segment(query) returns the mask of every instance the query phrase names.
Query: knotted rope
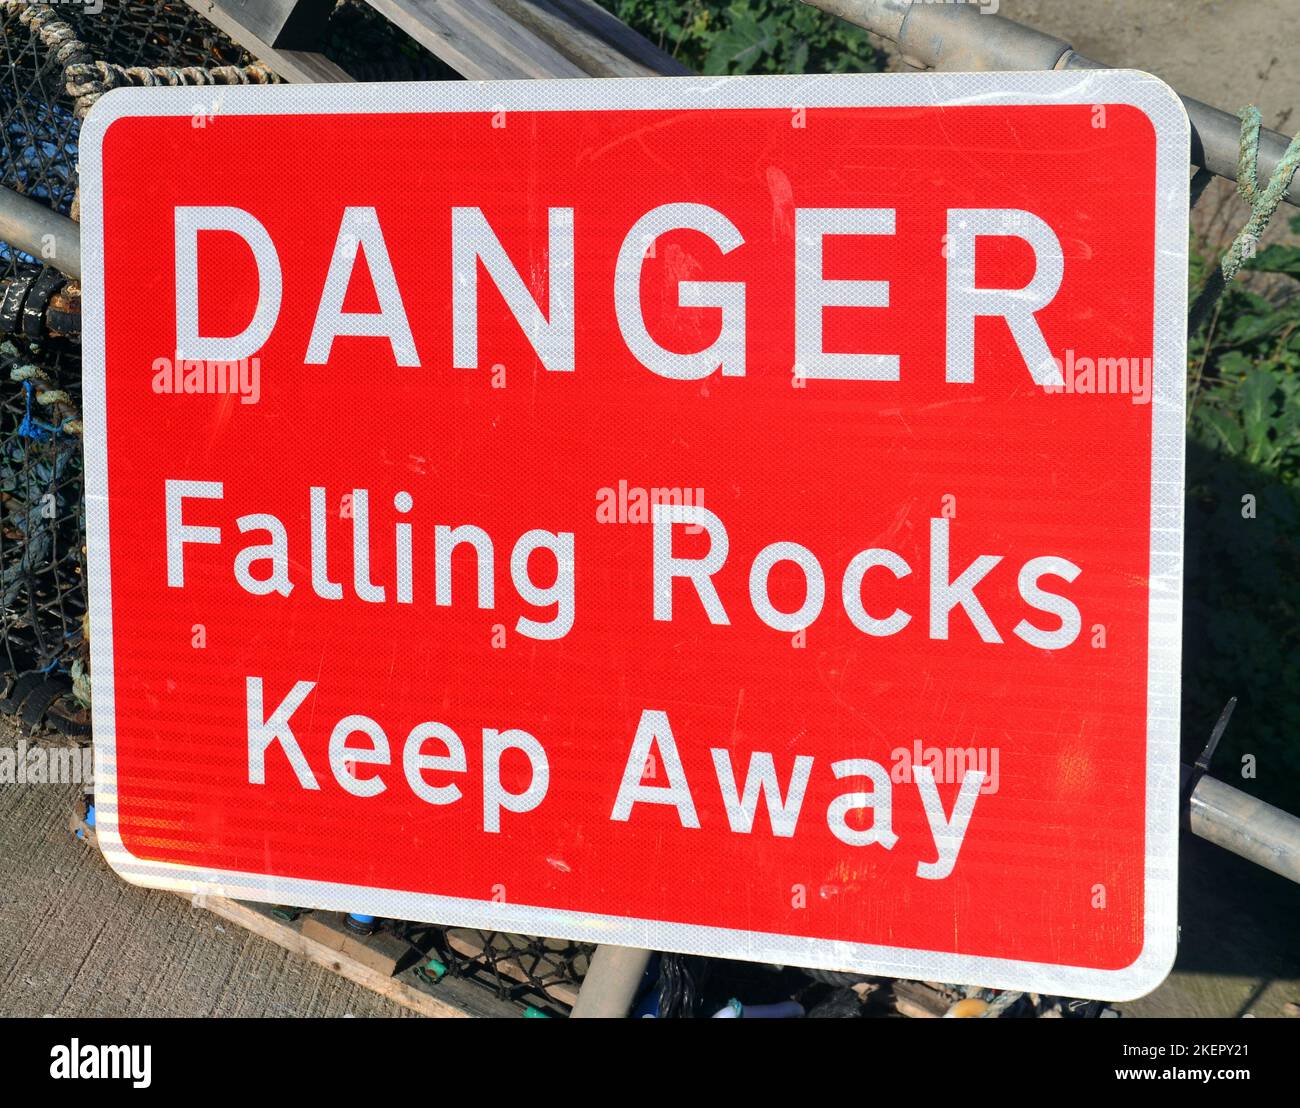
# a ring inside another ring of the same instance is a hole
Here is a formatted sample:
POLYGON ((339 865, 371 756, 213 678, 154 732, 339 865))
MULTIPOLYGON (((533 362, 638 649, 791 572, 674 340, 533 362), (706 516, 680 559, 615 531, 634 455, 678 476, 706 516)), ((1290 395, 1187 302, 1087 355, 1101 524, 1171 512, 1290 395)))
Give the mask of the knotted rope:
POLYGON ((1300 133, 1294 137, 1262 190, 1258 183, 1258 149, 1261 126, 1260 111, 1253 105, 1248 105, 1239 113, 1242 123, 1237 178, 1237 192, 1252 207, 1251 216, 1236 237, 1199 294, 1189 316, 1189 336, 1197 333, 1211 309, 1237 274, 1246 259, 1254 256, 1258 243, 1300 166, 1300 133))

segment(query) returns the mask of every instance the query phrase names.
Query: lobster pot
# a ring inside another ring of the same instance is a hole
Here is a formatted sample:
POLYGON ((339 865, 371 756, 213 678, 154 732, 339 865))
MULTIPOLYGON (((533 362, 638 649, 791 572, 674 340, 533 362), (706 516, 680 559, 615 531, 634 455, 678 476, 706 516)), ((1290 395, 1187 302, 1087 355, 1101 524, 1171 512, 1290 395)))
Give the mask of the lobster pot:
MULTIPOLYGON (((0 713, 20 714, 30 725, 53 721, 82 733, 88 725, 88 640, 80 424, 80 289, 49 256, 35 257, 0 241, 0 671, 0 713)), ((35 4, 27 0, 0 0, 0 64, 8 75, 0 85, 0 185, 77 220, 77 156, 80 125, 92 104, 109 89, 126 86, 202 86, 277 82, 278 77, 181 0, 116 0, 100 4, 35 4)), ((328 21, 321 50, 359 79, 447 79, 455 74, 361 0, 339 0, 328 21)))
MULTIPOLYGON (((80 288, 60 270, 53 249, 37 257, 0 242, 0 666, 4 672, 0 712, 18 716, 29 728, 49 723, 76 734, 88 734, 88 643, 80 407, 80 288)), ((0 86, 0 185, 75 220, 78 216, 77 154, 80 124, 96 98, 122 85, 205 85, 275 81, 273 75, 184 3, 159 0, 97 4, 36 5, 25 0, 0 0, 0 61, 7 78, 0 86)))

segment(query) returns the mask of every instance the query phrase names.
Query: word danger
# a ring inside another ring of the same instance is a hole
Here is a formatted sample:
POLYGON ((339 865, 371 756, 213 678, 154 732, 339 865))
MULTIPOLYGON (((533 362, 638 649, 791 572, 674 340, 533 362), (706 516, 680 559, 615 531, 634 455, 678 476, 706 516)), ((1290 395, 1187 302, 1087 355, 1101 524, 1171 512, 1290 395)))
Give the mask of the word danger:
MULTIPOLYGON (((415 500, 406 490, 394 495, 392 537, 394 576, 388 583, 372 580, 370 491, 352 489, 352 593, 368 603, 414 604, 430 563, 435 607, 453 606, 452 563, 459 549, 475 560, 476 607, 491 611, 496 605, 494 540, 485 530, 472 524, 434 525, 430 551, 426 527, 418 533, 408 518, 415 500)), ((731 539, 722 517, 700 505, 658 503, 651 506, 653 571, 650 589, 654 621, 669 622, 692 594, 712 625, 729 626, 736 599, 724 601, 714 580, 730 557, 731 539), (688 557, 674 552, 675 530, 707 534, 708 551, 688 557)), ((543 641, 563 638, 573 627, 576 610, 575 533, 534 528, 517 538, 509 556, 510 578, 523 602, 549 611, 549 619, 520 616, 515 628, 523 636, 543 641), (554 579, 544 586, 530 577, 530 560, 535 552, 546 552, 555 563, 554 579)), ((756 616, 772 630, 796 634, 820 618, 827 599, 826 571, 812 550, 796 542, 777 541, 760 548, 749 565, 747 598, 756 616), (804 600, 795 611, 783 611, 772 602, 769 587, 772 571, 783 562, 793 565, 804 579, 804 600)), ((985 643, 1004 642, 975 589, 1004 558, 1002 554, 980 554, 955 573, 948 518, 929 520, 928 637, 948 640, 951 614, 960 607, 985 643)), ((253 511, 233 520, 238 533, 256 538, 241 545, 233 558, 233 578, 246 594, 290 596, 296 586, 290 568, 304 560, 291 558, 289 526, 274 514, 253 511)), ((1043 588, 1042 579, 1054 577, 1071 584, 1082 570, 1060 556, 1040 556, 1024 561, 1016 578, 1021 599, 1056 625, 1044 627, 1022 618, 1011 632, 1038 649, 1061 650, 1077 640, 1083 619, 1072 600, 1043 588)), ((912 622, 913 614, 901 608, 873 615, 863 597, 870 572, 899 580, 912 576, 912 566, 894 550, 871 548, 855 553, 842 571, 838 597, 854 628, 871 637, 893 637, 912 622)), ((184 588, 187 545, 223 545, 226 533, 221 527, 188 522, 185 501, 224 501, 223 482, 165 480, 167 584, 184 588)), ((309 489, 309 579, 316 598, 340 601, 346 596, 344 581, 333 579, 328 560, 330 522, 323 485, 309 489)))
MULTIPOLYGON (((1004 318, 1035 383, 1043 387, 1065 383, 1034 316, 1056 297, 1064 274, 1064 256, 1058 236, 1042 218, 1022 209, 949 209, 943 247, 946 263, 946 381, 974 382, 976 317, 1004 318), (975 285, 977 239, 1009 236, 1026 241, 1035 256, 1035 274, 1027 285, 1008 289, 975 285)), ((277 247, 263 224, 247 210, 229 206, 174 207, 177 358, 234 361, 257 353, 273 333, 286 291, 277 247), (239 235, 252 253, 258 273, 258 304, 245 330, 234 336, 200 335, 198 241, 201 231, 239 235)), ((575 250, 575 211, 566 207, 548 208, 547 305, 540 304, 531 290, 538 275, 522 276, 480 207, 452 207, 450 265, 452 274, 451 329, 453 368, 474 369, 479 366, 478 288, 480 267, 486 272, 548 371, 575 371, 575 260, 592 252, 575 250)), ((681 280, 677 287, 678 307, 718 309, 722 321, 716 340, 690 353, 665 349, 649 335, 641 301, 641 266, 663 236, 685 230, 707 236, 723 256, 743 247, 746 239, 726 214, 702 203, 671 203, 650 209, 628 229, 618 252, 612 286, 618 330, 629 352, 651 372, 669 379, 696 380, 712 375, 745 376, 746 287, 742 281, 681 280)), ((894 382, 899 379, 899 354, 885 351, 829 352, 823 345, 823 308, 888 308, 889 281, 825 278, 822 245, 831 236, 892 236, 896 230, 893 208, 796 208, 793 229, 795 378, 894 382)), ((343 212, 327 271, 311 289, 288 289, 293 301, 312 294, 317 306, 303 361, 309 365, 327 365, 337 337, 367 337, 387 344, 398 367, 419 367, 435 353, 426 349, 422 361, 376 208, 350 205, 343 212), (344 312, 343 306, 361 257, 378 300, 377 312, 344 312)))
MULTIPOLYGON (((701 829, 701 820, 666 712, 646 709, 642 712, 609 816, 612 821, 631 822, 639 805, 672 806, 683 829, 701 829), (652 757, 663 767, 667 784, 644 784, 644 772, 652 757)), ((773 837, 793 838, 800 823, 804 798, 816 761, 812 755, 797 755, 786 782, 782 783, 771 752, 754 751, 740 785, 730 750, 711 747, 710 754, 729 829, 736 834, 753 834, 760 801, 765 805, 773 837)), ((482 831, 500 833, 503 813, 526 814, 542 806, 552 782, 549 762, 543 743, 525 730, 484 727, 481 732, 482 831), (509 791, 503 781, 501 764, 508 751, 521 754, 529 764, 529 782, 521 791, 509 791)), ((853 847, 879 846, 891 851, 899 839, 892 826, 893 784, 889 769, 875 760, 856 758, 830 762, 829 772, 850 789, 829 802, 823 824, 838 841, 853 847)), ((277 743, 302 790, 319 791, 322 786, 292 729, 292 718, 315 689, 315 682, 298 680, 277 707, 268 713, 263 679, 247 676, 248 782, 257 786, 266 784, 268 750, 277 743)), ((464 796, 455 779, 470 772, 466 745, 454 729, 435 720, 413 726, 403 744, 400 759, 405 784, 418 799, 434 806, 456 804, 464 796), (434 784, 426 775, 435 774, 441 783, 434 784)), ((328 768, 339 786, 352 796, 370 799, 389 788, 383 770, 395 759, 386 731, 375 719, 359 713, 342 717, 331 730, 327 751, 328 768)), ((916 764, 910 773, 924 808, 936 858, 917 865, 916 876, 937 881, 952 873, 986 775, 978 769, 965 771, 951 814, 945 811, 930 767, 916 764)))

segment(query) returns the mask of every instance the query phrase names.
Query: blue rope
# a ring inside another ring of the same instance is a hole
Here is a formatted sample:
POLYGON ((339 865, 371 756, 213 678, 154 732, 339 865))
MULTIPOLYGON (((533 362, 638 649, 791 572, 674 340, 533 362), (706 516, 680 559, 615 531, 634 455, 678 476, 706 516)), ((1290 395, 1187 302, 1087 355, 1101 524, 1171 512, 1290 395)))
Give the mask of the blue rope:
POLYGON ((22 437, 38 441, 43 441, 58 433, 59 429, 34 418, 32 414, 32 406, 33 386, 30 380, 24 380, 25 400, 25 415, 18 429, 18 434, 22 437))

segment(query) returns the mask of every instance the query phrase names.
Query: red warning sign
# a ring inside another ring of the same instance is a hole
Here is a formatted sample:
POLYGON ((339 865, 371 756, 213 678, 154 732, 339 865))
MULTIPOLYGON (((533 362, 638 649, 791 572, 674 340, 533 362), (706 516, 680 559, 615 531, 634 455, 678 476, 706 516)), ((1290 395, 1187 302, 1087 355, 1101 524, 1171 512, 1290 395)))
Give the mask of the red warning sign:
POLYGON ((1109 998, 1144 993, 1169 969, 1174 937, 1188 127, 1177 97, 1142 73, 1101 72, 117 91, 98 102, 82 137, 87 461, 98 826, 108 859, 127 878, 151 885, 604 942, 1109 998))

